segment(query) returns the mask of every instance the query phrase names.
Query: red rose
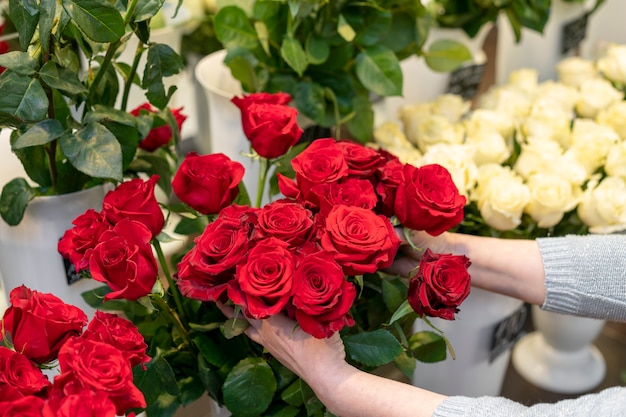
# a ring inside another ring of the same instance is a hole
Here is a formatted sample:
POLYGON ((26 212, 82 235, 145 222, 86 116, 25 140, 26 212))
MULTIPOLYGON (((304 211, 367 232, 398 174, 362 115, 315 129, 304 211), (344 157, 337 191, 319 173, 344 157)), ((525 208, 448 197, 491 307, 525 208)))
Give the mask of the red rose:
POLYGON ((122 352, 109 344, 81 338, 72 338, 66 342, 59 352, 59 366, 62 373, 54 378, 54 389, 59 389, 66 395, 76 394, 88 390, 95 392, 104 392, 115 405, 117 415, 124 415, 126 411, 132 408, 143 408, 147 406, 143 395, 133 383, 132 369, 128 361, 122 352))
POLYGON ((459 194, 450 174, 445 168, 437 164, 425 165, 419 168, 406 164, 403 169, 403 180, 397 190, 394 208, 397 218, 405 227, 417 230, 422 230, 434 236, 438 235, 458 224, 464 217, 464 208, 466 201, 465 197, 459 194))
POLYGON ((283 176, 279 176, 279 187, 281 192, 287 197, 294 198, 294 190, 299 190, 299 199, 309 200, 309 194, 312 187, 319 184, 336 182, 348 176, 348 166, 343 153, 334 139, 330 138, 314 140, 308 147, 292 160, 292 166, 295 172, 297 185, 291 185, 293 181, 283 176))
POLYGON ((110 223, 115 224, 123 219, 129 219, 137 221, 145 225, 151 231, 151 237, 154 237, 160 233, 164 225, 164 216, 154 194, 155 186, 158 180, 158 175, 153 175, 147 181, 137 178, 120 184, 116 188, 105 195, 103 202, 103 212, 106 218, 110 223))
POLYGON ((50 386, 50 382, 35 363, 22 354, 14 351, 0 345, 0 385, 7 384, 15 388, 24 396, 33 395, 38 393, 50 386))
POLYGON ((364 179, 348 178, 339 182, 322 184, 313 187, 312 192, 317 195, 320 202, 320 208, 322 212, 327 213, 333 206, 340 205, 345 205, 361 207, 367 209, 374 209, 377 205, 378 201, 378 197, 371 182, 364 179))
POLYGON ((426 249, 416 274, 410 281, 408 293, 408 301, 417 314, 438 317, 448 320, 454 320, 454 314, 459 311, 458 307, 470 292, 470 276, 467 270, 471 264, 467 257, 447 254, 434 254, 430 249, 426 249))
POLYGON ((295 312, 295 317, 302 329, 317 338, 329 337, 336 332, 341 330, 345 326, 351 326, 355 323, 349 313, 356 296, 356 290, 353 284, 347 281, 340 266, 329 253, 321 251, 304 257, 298 265, 294 277, 294 293, 292 302, 295 312))
POLYGON ((239 265, 236 272, 236 280, 230 282, 228 288, 228 296, 235 304, 243 306, 245 314, 250 317, 257 319, 267 318, 280 312, 285 306, 291 297, 293 286, 294 260, 292 255, 288 250, 288 244, 275 238, 271 237, 261 241, 249 252, 246 263, 239 265))
POLYGON ((325 227, 321 240, 321 244, 324 250, 333 254, 335 259, 343 268, 346 275, 359 275, 365 273, 373 273, 379 269, 390 266, 400 245, 400 241, 387 217, 376 214, 370 210, 352 206, 334 206, 326 218, 325 227))
POLYGON ((384 164, 385 160, 381 154, 374 149, 355 142, 345 140, 341 140, 336 143, 343 153, 349 169, 348 173, 351 175, 361 177, 367 177, 373 174, 375 170, 384 164))
POLYGON ((0 403, 0 417, 42 417, 42 409, 44 405, 44 400, 35 396, 28 396, 8 402, 0 403))
POLYGON ((398 159, 391 159, 384 165, 378 169, 377 176, 378 180, 375 186, 376 193, 380 196, 380 202, 379 207, 375 210, 379 213, 391 218, 394 214, 394 207, 398 187, 403 181, 403 165, 398 159))
POLYGON ((244 133, 250 142, 252 148, 262 157, 270 159, 285 155, 289 149, 298 142, 303 132, 297 123, 297 109, 283 104, 260 103, 256 102, 250 103, 242 102, 242 99, 235 97, 231 101, 241 109, 242 125, 244 133))
POLYGON ((227 283, 234 278, 236 265, 246 257, 249 239, 248 227, 237 219, 221 216, 206 227, 202 235, 195 239, 195 245, 182 259, 178 266, 177 285, 183 295, 203 301, 217 301, 226 290, 227 283))
POLYGON ((95 392, 88 390, 81 391, 75 394, 65 395, 61 392, 57 390, 52 392, 50 397, 43 406, 42 417, 116 417, 116 411, 115 404, 109 399, 107 394, 99 391, 95 392))
MULTIPOLYGON (((169 143, 173 137, 170 126, 166 122, 161 121, 162 124, 157 127, 153 127, 146 137, 139 142, 138 147, 147 151, 151 152, 169 143)), ((145 112, 157 114, 159 110, 148 103, 145 103, 130 111, 130 113, 136 117, 145 112)), ((187 116, 181 113, 182 107, 180 108, 172 109, 170 110, 176 121, 180 133, 183 123, 187 118, 187 116)), ((152 120, 158 121, 156 118, 152 120)))
POLYGON ((99 244, 93 249, 87 251, 86 255, 89 259, 89 268, 92 278, 100 282, 106 283, 113 291, 105 295, 104 301, 118 298, 135 300, 150 293, 156 281, 158 273, 157 263, 154 257, 150 243, 151 234, 147 227, 141 223, 129 219, 125 219, 120 221, 110 230, 103 233, 99 244))
POLYGON ((143 364, 150 361, 150 357, 146 355, 147 345, 136 327, 133 323, 126 319, 113 314, 107 313, 100 311, 96 311, 86 330, 81 337, 91 340, 107 343, 119 349, 128 360, 132 368, 138 364, 143 364))
POLYGON ((111 225, 106 220, 103 213, 99 213, 92 209, 88 209, 87 211, 79 216, 73 221, 74 227, 67 230, 58 243, 58 252, 65 258, 69 259, 75 267, 78 272, 88 267, 88 259, 85 258, 86 251, 95 247, 98 243, 100 237, 103 232, 111 228, 111 225))
POLYGON ((1 323, 5 331, 10 334, 16 351, 20 352, 38 364, 46 363, 56 358, 59 350, 64 342, 70 337, 80 335, 88 320, 86 314, 79 308, 65 303, 53 294, 41 293, 37 291, 32 291, 23 285, 12 290, 10 294, 10 306, 5 312, 1 323))
POLYGON ((313 228, 314 220, 311 212, 298 203, 292 202, 288 200, 279 200, 265 206, 258 212, 257 225, 254 238, 258 238, 275 237, 283 241, 288 243, 293 247, 298 247, 304 243, 310 236, 313 228))
POLYGON ((239 162, 233 161, 224 154, 217 154, 199 155, 194 152, 190 152, 183 161, 175 175, 172 184, 174 192, 179 199, 202 214, 217 214, 220 210, 233 202, 239 193, 238 187, 244 175, 244 167, 239 162))

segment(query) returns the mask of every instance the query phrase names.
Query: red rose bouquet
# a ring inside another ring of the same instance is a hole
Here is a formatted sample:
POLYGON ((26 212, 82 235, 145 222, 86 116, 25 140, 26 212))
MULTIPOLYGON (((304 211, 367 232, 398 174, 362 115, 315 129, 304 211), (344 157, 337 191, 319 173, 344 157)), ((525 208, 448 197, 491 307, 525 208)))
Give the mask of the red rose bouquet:
POLYGON ((92 210, 78 217, 59 243, 59 250, 83 274, 107 285, 84 296, 90 303, 100 309, 120 312, 138 327, 147 344, 150 361, 134 368, 135 381, 145 396, 147 415, 166 415, 206 394, 238 416, 285 415, 323 415, 323 406, 306 384, 244 335, 247 317, 261 319, 280 313, 293 318, 304 331, 320 339, 341 332, 349 360, 368 372, 393 361, 406 375, 411 375, 416 359, 431 362, 445 356, 446 339, 435 329, 426 336, 410 334, 414 319, 435 316, 452 319, 469 291, 468 258, 428 253, 411 281, 382 272, 392 263, 401 244, 395 228, 404 226, 439 234, 460 222, 465 201, 455 188, 447 171, 439 166, 407 167, 388 153, 345 140, 325 138, 298 144, 302 131, 295 121, 297 113, 288 105, 289 95, 260 93, 233 99, 241 110, 244 129, 251 142, 251 156, 259 162, 259 186, 256 205, 251 205, 243 183, 244 167, 222 154, 199 155, 191 151, 181 162, 171 184, 178 202, 160 208, 154 195, 155 177, 124 182, 106 196, 100 213, 92 210), (176 221, 175 233, 191 236, 184 252, 168 260, 160 245, 171 238, 162 231, 164 224, 176 221), (228 321, 216 306, 216 301, 235 305, 236 316, 228 321), (264 196, 268 175, 270 188, 264 196), (270 202, 260 205, 265 196, 270 202))
POLYGON ((52 294, 41 293, 22 286, 12 290, 10 294, 10 304, 1 321, 0 368, 0 416, 5 417, 110 417, 135 414, 130 410, 140 410, 146 407, 144 395, 133 382, 133 366, 143 367, 150 359, 146 354, 147 346, 137 328, 129 321, 116 315, 98 311, 89 323, 86 314, 77 307, 65 303, 52 294))

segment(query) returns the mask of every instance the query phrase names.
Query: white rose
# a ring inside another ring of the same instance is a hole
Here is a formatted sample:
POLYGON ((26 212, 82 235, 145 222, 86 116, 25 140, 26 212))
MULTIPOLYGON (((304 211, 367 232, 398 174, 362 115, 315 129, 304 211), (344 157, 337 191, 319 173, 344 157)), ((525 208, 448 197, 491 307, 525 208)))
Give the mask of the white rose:
POLYGON ((528 137, 525 143, 521 144, 521 150, 517 160, 514 166, 514 170, 523 177, 527 178, 536 173, 546 172, 550 170, 551 165, 562 157, 563 153, 562 147, 557 142, 550 140, 545 140, 534 137, 528 137))
POLYGON ((605 108, 600 110, 597 114, 595 120, 599 123, 611 127, 620 137, 623 141, 626 140, 626 101, 619 101, 605 108))
POLYGON ((560 61, 557 65, 558 80, 562 83, 569 86, 578 87, 584 81, 591 78, 597 77, 598 75, 596 68, 593 61, 576 56, 568 57, 560 61))
POLYGON ((453 181, 461 194, 467 197, 470 189, 474 187, 476 181, 477 171, 477 167, 473 160, 473 156, 475 151, 473 147, 469 145, 453 144, 437 144, 430 147, 420 160, 418 166, 430 164, 438 164, 446 168, 450 173, 453 181))
POLYGON ((570 154, 564 153, 561 157, 555 158, 547 167, 546 172, 557 175, 575 185, 581 186, 589 177, 589 174, 587 168, 570 154))
POLYGON ((440 115, 446 118, 449 122, 454 123, 458 122, 465 114, 467 114, 471 107, 471 102, 458 95, 452 94, 442 94, 431 102, 431 110, 432 114, 440 115))
POLYGON ((606 177, 596 186, 592 183, 584 194, 582 202, 578 206, 577 212, 582 221, 589 227, 592 233, 605 233, 618 231, 626 229, 626 181, 618 177, 606 177))
POLYGON ((530 95, 518 89, 508 86, 493 87, 480 96, 478 103, 478 108, 502 112, 507 114, 517 121, 523 119, 527 114, 532 103, 530 95))
POLYGON ((375 142, 385 149, 392 148, 407 148, 407 149, 411 148, 415 149, 412 144, 408 140, 401 127, 397 122, 391 121, 386 121, 375 128, 373 132, 373 137, 375 142))
POLYGON ((533 94, 538 86, 538 70, 530 68, 523 68, 512 71, 509 75, 508 80, 509 85, 519 89, 529 94, 533 94))
POLYGON ((492 178, 479 197, 477 202, 480 213, 487 224, 495 229, 503 231, 513 230, 521 223, 521 219, 524 209, 530 198, 530 193, 526 185, 513 177, 507 176, 492 178))
POLYGON ((604 164, 610 147, 620 141, 619 135, 614 130, 607 126, 599 124, 592 120, 588 119, 575 119, 572 130, 572 144, 565 154, 571 154, 573 158, 585 166, 589 175, 604 164))
POLYGON ((577 88, 550 80, 540 84, 535 95, 535 103, 548 99, 547 103, 558 104, 563 111, 573 118, 575 110, 575 105, 578 100, 579 92, 577 88))
POLYGON ((510 157, 511 151, 504 137, 498 132, 494 130, 485 130, 481 131, 475 131, 468 135, 465 140, 465 143, 473 146, 475 150, 474 161, 476 165, 480 165, 488 163, 502 163, 510 157))
POLYGON ((427 152, 430 147, 437 144, 461 144, 465 133, 462 124, 449 122, 444 116, 436 115, 431 115, 425 117, 417 127, 416 136, 416 145, 421 152, 427 152))
POLYGON ((569 143, 572 113, 563 109, 558 101, 550 97, 542 97, 533 103, 529 114, 523 122, 521 128, 524 135, 528 137, 539 137, 549 140, 553 140, 563 145, 569 143))
POLYGON ((594 118, 600 110, 609 106, 623 99, 623 93, 618 90, 607 80, 599 78, 595 78, 584 81, 581 85, 579 91, 579 98, 576 104, 576 110, 579 116, 589 118, 594 118))
POLYGON ((626 181, 626 141, 612 145, 608 152, 606 160, 604 167, 605 172, 610 176, 620 177, 626 181))
POLYGON ((490 181, 495 178, 504 177, 509 177, 516 180, 518 182, 522 183, 523 179, 516 174, 510 167, 494 163, 489 163, 478 166, 475 189, 470 190, 470 198, 473 202, 479 200, 481 195, 483 195, 485 189, 487 188, 490 181))
POLYGON ((540 173, 532 175, 525 183, 530 192, 530 199, 525 208, 525 212, 529 214, 537 223, 539 227, 547 228, 558 224, 562 219, 564 214, 576 207, 580 199, 582 192, 580 188, 558 175, 549 173, 540 173))
POLYGON ((463 121, 467 135, 471 135, 475 132, 480 132, 486 130, 495 130, 503 136, 508 143, 512 139, 516 127, 514 119, 510 115, 505 112, 485 109, 476 109, 469 114, 467 118, 463 121))
POLYGON ((418 103, 400 107, 398 111, 398 116, 402 123, 403 129, 408 140, 415 145, 417 144, 417 138, 420 124, 427 118, 431 116, 431 103, 418 103))
POLYGON ((608 79, 616 83, 622 84, 626 84, 626 45, 611 44, 608 48, 605 55, 597 60, 596 64, 599 71, 608 79))

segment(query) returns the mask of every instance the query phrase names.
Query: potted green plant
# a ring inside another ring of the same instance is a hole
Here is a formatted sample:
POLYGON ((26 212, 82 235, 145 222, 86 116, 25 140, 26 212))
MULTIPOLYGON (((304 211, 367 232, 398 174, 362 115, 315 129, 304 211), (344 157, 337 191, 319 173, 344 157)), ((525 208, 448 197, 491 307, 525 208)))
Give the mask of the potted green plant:
POLYGON ((368 1, 269 1, 257 0, 249 7, 249 2, 236 1, 219 9, 213 21, 217 37, 227 51, 224 61, 246 92, 287 92, 293 96, 295 107, 315 124, 326 127, 334 127, 337 135, 343 130, 362 142, 370 140, 374 122, 373 102, 378 98, 402 94, 403 76, 399 63, 402 59, 415 54, 423 57, 431 68, 441 71, 453 70, 471 57, 466 48, 458 42, 443 40, 432 44, 427 51, 422 48, 433 20, 432 16, 420 2, 408 1, 386 2, 368 1))
MULTIPOLYGON (((0 213, 7 224, 14 225, 21 221, 29 202, 38 196, 67 194, 109 181, 119 182, 127 175, 135 175, 139 172, 158 173, 162 176, 162 184, 167 184, 171 164, 168 160, 168 148, 146 153, 138 152, 138 145, 153 127, 166 124, 176 128, 176 120, 167 106, 176 87, 165 88, 163 79, 179 72, 183 66, 181 58, 168 45, 153 43, 150 37, 151 19, 159 13, 165 2, 159 0, 119 2, 100 0, 78 1, 65 0, 35 2, 9 1, 8 16, 19 35, 20 50, 9 52, 0 56, 0 65, 8 69, 0 76, 0 129, 11 129, 11 149, 21 161, 28 178, 17 178, 6 184, 0 197, 0 213), (150 103, 159 111, 155 114, 143 113, 135 118, 126 108, 132 84, 139 85, 150 103), (118 59, 121 52, 134 36, 139 40, 131 62, 123 62, 118 59), (140 75, 137 69, 141 56, 146 56, 145 70, 140 75)), ((177 136, 178 128, 171 131, 177 136)))

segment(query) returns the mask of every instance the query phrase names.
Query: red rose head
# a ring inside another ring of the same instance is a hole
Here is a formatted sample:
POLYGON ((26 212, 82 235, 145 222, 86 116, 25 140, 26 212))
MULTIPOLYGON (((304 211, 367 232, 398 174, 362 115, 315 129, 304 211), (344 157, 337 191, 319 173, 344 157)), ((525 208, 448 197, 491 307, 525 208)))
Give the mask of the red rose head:
POLYGON ((2 346, 0 346, 0 385, 7 384, 17 389, 23 396, 34 395, 40 393, 51 385, 46 377, 35 363, 22 354, 2 346))
MULTIPOLYGON (((139 142, 138 147, 147 151, 152 152, 161 147, 169 143, 173 137, 171 127, 167 124, 163 124, 152 129, 145 138, 144 138, 139 142)), ((157 114, 158 110, 148 103, 145 103, 130 111, 130 113, 136 117, 140 115, 142 111, 157 114)), ((182 107, 170 110, 176 121, 178 127, 179 133, 185 120, 187 119, 187 116, 181 113, 182 107)))
POLYGON ((202 214, 217 214, 223 208, 231 204, 239 194, 239 185, 244 175, 244 166, 221 153, 215 154, 200 155, 191 151, 184 159, 176 173, 172 182, 173 191, 180 200, 202 214))
POLYGON ((469 294, 470 290, 470 276, 467 270, 471 264, 467 257, 447 254, 434 254, 430 249, 426 249, 416 274, 410 281, 408 293, 408 301, 417 314, 438 317, 448 320, 454 320, 454 314, 459 311, 458 307, 469 294))
POLYGON ((88 389, 83 389, 75 393, 65 394, 59 390, 52 390, 50 396, 43 406, 42 417, 116 417, 116 410, 115 405, 109 398, 106 392, 98 391, 92 391, 88 389))
POLYGON ((32 396, 27 396, 8 402, 1 404, 2 410, 0 414, 3 417, 45 417, 42 413, 42 409, 44 405, 44 400, 36 396, 30 395, 32 396))
POLYGON ((78 273, 88 267, 88 260, 85 256, 86 250, 94 248, 97 244, 102 233, 112 227, 105 218, 103 213, 99 213, 92 209, 88 209, 87 211, 79 216, 73 221, 74 227, 66 231, 64 235, 60 240, 58 244, 58 252, 65 258, 70 260, 78 273))

